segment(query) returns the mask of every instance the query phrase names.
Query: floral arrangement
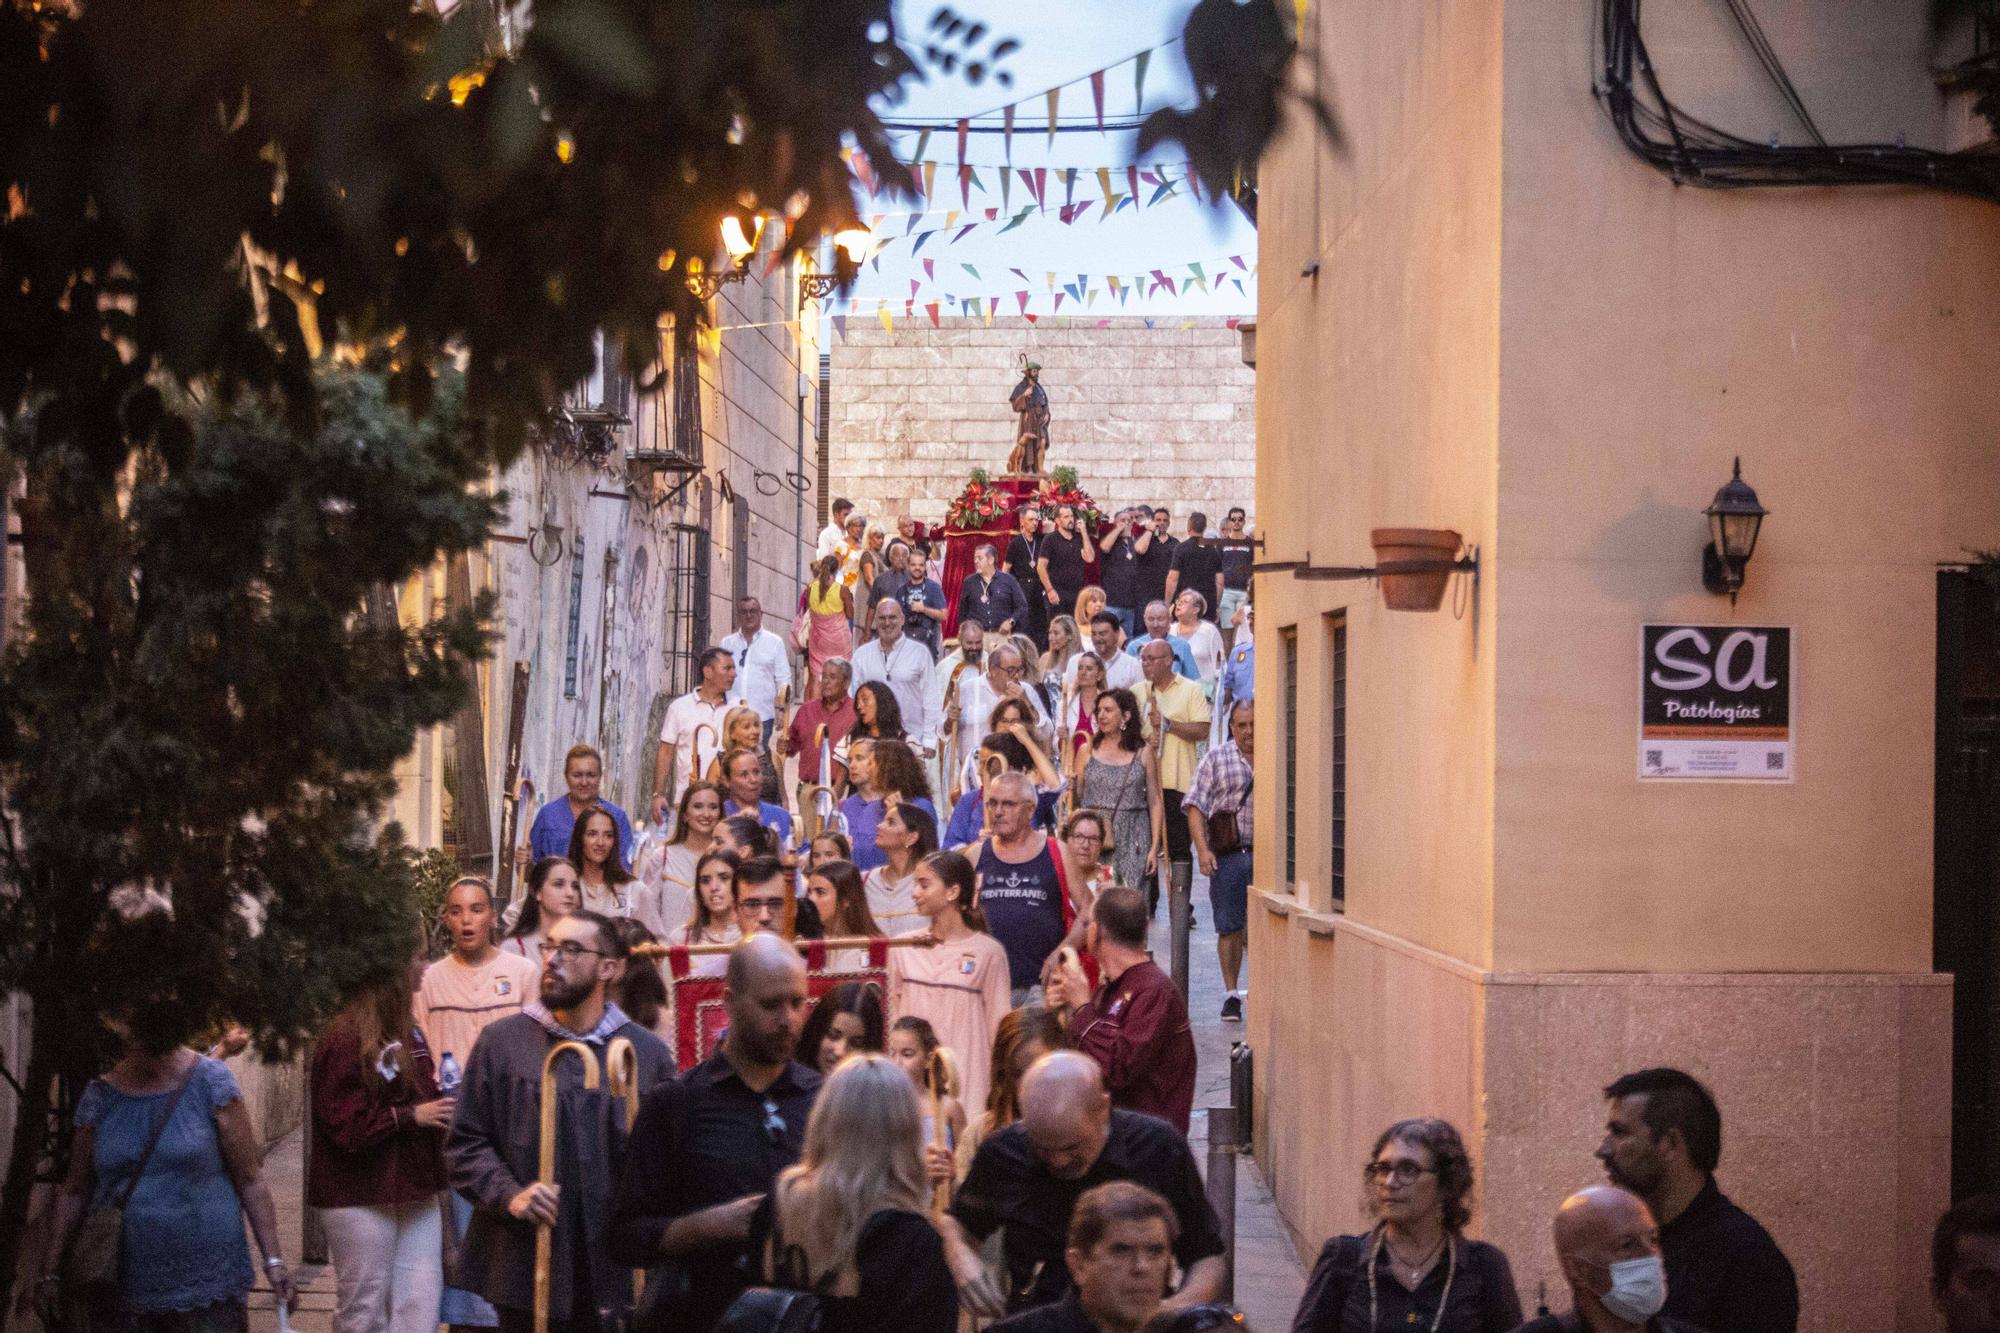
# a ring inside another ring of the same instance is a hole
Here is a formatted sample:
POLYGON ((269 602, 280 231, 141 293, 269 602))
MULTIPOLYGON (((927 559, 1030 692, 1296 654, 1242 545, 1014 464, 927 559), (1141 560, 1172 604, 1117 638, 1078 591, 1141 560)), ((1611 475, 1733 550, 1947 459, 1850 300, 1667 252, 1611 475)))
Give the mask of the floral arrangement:
POLYGON ((984 469, 974 469, 965 489, 947 510, 946 527, 960 530, 972 530, 989 528, 1004 522, 1014 509, 1016 501, 1013 494, 1002 488, 994 486, 984 469))
POLYGON ((1049 479, 1033 499, 1046 518, 1057 505, 1071 505, 1079 522, 1087 528, 1101 528, 1107 521, 1107 516, 1088 493, 1081 488, 1079 475, 1073 467, 1065 466, 1054 469, 1049 479))

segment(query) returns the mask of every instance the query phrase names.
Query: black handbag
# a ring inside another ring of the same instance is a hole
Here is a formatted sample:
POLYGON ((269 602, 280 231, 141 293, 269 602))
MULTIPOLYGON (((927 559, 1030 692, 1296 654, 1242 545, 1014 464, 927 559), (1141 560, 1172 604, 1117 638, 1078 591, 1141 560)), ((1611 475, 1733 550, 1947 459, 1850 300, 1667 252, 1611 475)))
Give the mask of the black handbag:
POLYGON ((769 1201, 771 1217, 771 1253, 776 1258, 773 1284, 744 1290, 732 1303, 715 1326, 712 1333, 819 1333, 823 1320, 822 1291, 838 1277, 838 1269, 824 1276, 818 1284, 808 1283, 805 1254, 796 1247, 786 1246, 783 1240, 776 1194, 769 1201))

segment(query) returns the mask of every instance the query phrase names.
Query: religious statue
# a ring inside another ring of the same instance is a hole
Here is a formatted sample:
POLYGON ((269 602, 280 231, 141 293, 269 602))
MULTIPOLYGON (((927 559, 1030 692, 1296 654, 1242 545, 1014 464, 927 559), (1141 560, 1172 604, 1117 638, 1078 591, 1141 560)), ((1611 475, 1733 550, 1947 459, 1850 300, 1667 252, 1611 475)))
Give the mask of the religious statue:
POLYGON ((1018 416, 1016 443, 1009 458, 1007 470, 1009 474, 1039 476, 1044 473, 1050 433, 1050 411, 1048 395, 1039 380, 1040 362, 1029 360, 1023 355, 1023 376, 1010 395, 1010 406, 1018 416))

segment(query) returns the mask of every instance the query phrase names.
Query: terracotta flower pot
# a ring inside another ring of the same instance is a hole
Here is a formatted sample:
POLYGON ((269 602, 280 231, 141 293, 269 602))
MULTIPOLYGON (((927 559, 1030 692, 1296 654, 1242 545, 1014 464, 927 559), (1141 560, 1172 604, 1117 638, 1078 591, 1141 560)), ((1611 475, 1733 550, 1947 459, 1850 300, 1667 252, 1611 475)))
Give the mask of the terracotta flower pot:
POLYGON ((1460 533, 1450 530, 1386 528, 1373 530, 1370 537, 1376 556, 1376 569, 1386 607, 1391 610, 1434 611, 1440 607, 1451 573, 1450 565, 1463 543, 1460 533))

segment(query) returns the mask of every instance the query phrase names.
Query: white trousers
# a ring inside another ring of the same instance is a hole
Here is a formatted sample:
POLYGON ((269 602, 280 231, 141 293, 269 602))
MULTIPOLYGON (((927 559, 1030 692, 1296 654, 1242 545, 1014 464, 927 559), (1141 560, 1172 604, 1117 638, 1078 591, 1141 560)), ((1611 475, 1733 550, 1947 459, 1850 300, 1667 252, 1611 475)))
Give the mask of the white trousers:
POLYGON ((441 1214, 438 1201, 434 1198, 406 1204, 326 1208, 320 1213, 336 1277, 337 1303, 333 1324, 335 1333, 436 1333, 443 1287, 441 1214))

